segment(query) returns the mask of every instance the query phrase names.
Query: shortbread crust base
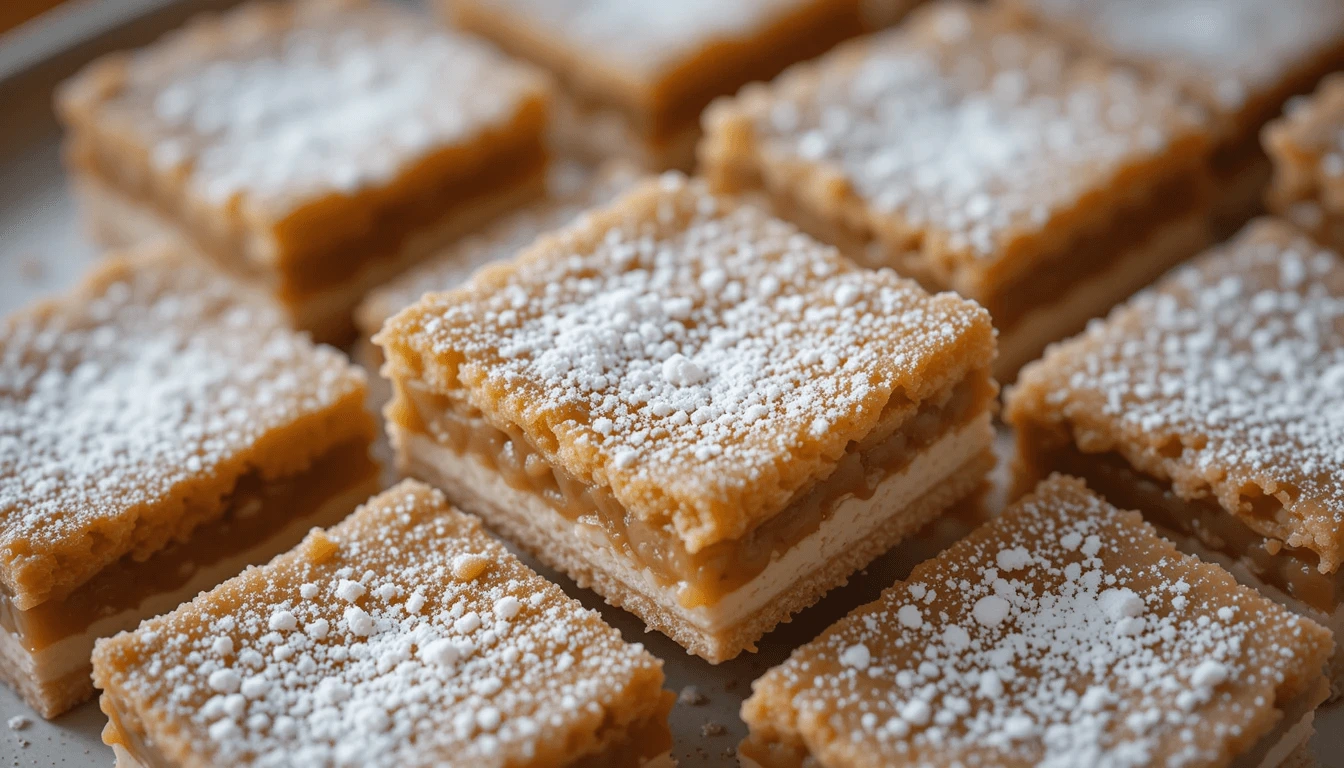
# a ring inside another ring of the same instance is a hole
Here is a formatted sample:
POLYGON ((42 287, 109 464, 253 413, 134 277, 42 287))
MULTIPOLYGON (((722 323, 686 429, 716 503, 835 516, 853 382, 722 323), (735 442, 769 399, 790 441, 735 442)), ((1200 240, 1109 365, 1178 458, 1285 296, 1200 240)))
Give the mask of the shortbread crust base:
POLYGON ((48 719, 54 718, 93 696, 94 690, 91 677, 91 653, 96 639, 134 628, 143 620, 169 611, 242 571, 247 565, 262 563, 293 547, 314 527, 325 527, 337 523, 380 488, 380 478, 376 475, 324 502, 316 511, 287 525, 261 543, 200 569, 180 588, 147 596, 137 607, 98 619, 83 633, 67 637, 35 654, 29 652, 13 634, 0 628, 0 679, 18 692, 35 712, 48 719))
MULTIPOLYGON (((518 207, 544 192, 545 174, 543 169, 517 185, 454 206, 437 222, 405 237, 397 256, 372 263, 343 283, 311 294, 299 302, 280 302, 295 328, 309 332, 316 341, 340 344, 350 340, 356 332, 353 317, 355 308, 368 292, 503 213, 518 207)), ((184 245, 191 254, 203 257, 189 234, 176 223, 152 207, 130 197, 89 173, 76 171, 71 174, 71 187, 90 237, 101 247, 113 248, 162 239, 184 245)), ((240 282, 264 294, 269 293, 269 286, 253 277, 238 274, 225 265, 206 257, 210 264, 238 277, 240 282)))
MULTIPOLYGON (((750 600, 737 615, 723 615, 707 621, 702 609, 688 610, 679 605, 675 589, 661 586, 647 572, 634 570, 599 532, 585 535, 537 494, 515 489, 479 459, 439 445, 430 438, 388 425, 401 473, 438 485, 455 504, 482 517, 488 524, 546 564, 572 577, 581 587, 593 589, 609 602, 642 618, 648 627, 665 634, 692 653, 717 665, 751 649, 761 636, 847 581, 849 576, 924 526, 949 507, 976 491, 994 464, 992 428, 987 413, 926 449, 904 470, 884 480, 868 502, 883 498, 882 484, 916 477, 923 486, 899 503, 856 505, 854 519, 844 520, 843 539, 826 542, 834 554, 799 564, 789 563, 773 575, 769 569, 720 601, 720 606, 746 594, 750 600), (936 464, 921 464, 920 458, 934 453, 941 443, 948 441, 957 446, 936 464), (773 577, 778 580, 786 569, 788 581, 767 592, 773 577)), ((814 537, 837 533, 824 527, 789 550, 802 552, 814 537)), ((771 564, 781 566, 787 555, 771 564)))

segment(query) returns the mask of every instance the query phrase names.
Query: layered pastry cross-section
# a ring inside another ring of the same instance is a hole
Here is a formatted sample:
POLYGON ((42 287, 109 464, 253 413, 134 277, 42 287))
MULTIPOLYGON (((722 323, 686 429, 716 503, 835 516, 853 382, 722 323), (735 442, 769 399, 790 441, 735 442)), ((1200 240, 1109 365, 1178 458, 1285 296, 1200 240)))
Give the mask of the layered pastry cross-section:
POLYGON ((1006 380, 1050 342, 1065 337, 1207 243, 1208 129, 1173 89, 1148 84, 1100 59, 1074 54, 1049 37, 1025 30, 978 4, 943 2, 921 8, 901 27, 845 45, 813 63, 799 65, 768 85, 754 85, 708 109, 700 158, 704 172, 719 191, 763 193, 778 212, 867 266, 889 266, 933 289, 952 289, 988 308, 1000 333, 999 377, 1006 380))
POLYGON ((260 568, 250 569, 178 609, 97 645, 94 658, 96 680, 109 721, 103 737, 116 751, 118 768, 218 768, 356 765, 373 768, 609 766, 613 768, 666 765, 671 741, 666 720, 674 694, 663 690, 662 663, 532 571, 483 530, 479 520, 450 508, 441 493, 414 481, 403 481, 327 532, 314 529, 298 547, 260 568))
MULTIPOLYGON (((1223 565, 1239 579, 1340 634, 1344 632, 1344 463, 1344 260, 1278 220, 1254 221, 1239 237, 1170 275, 1082 335, 1058 346, 1025 370, 1009 396, 1005 416, 1017 429, 1019 489, 1050 471, 1064 471, 1082 477, 1116 504, 1142 511, 1149 521, 1184 550, 1223 565)), ((1336 695, 1344 690, 1344 658, 1337 654, 1331 665, 1336 695)))
POLYGON ((90 656, 94 642, 171 608, 253 564, 294 546, 311 526, 335 523, 378 488, 378 468, 367 453, 376 428, 365 408, 365 377, 337 351, 317 346, 287 327, 270 303, 235 290, 226 279, 169 250, 150 249, 107 257, 71 295, 35 305, 7 319, 0 337, 0 661, 0 676, 44 716, 51 718, 91 695, 90 656))
POLYGON ((1284 116, 1267 126, 1264 132, 1264 144, 1273 164, 1273 179, 1266 199, 1270 210, 1311 234, 1319 241, 1338 252, 1344 253, 1344 74, 1336 74, 1326 78, 1311 97, 1289 102, 1284 116))
MULTIPOLYGON (((566 151, 599 158, 617 155, 653 170, 691 170, 701 111, 714 97, 730 94, 749 81, 769 79, 789 65, 816 55, 866 29, 865 6, 879 4, 853 0, 683 0, 679 2, 634 3, 623 0, 434 0, 451 23, 487 37, 518 56, 538 63, 559 76, 565 96, 557 104, 556 136, 566 151)), ((897 19, 915 0, 886 0, 884 18, 897 19)))
POLYGON ((325 341, 344 341, 352 333, 351 313, 365 292, 501 211, 537 194, 543 183, 549 85, 540 73, 508 60, 483 42, 442 30, 397 5, 359 0, 299 0, 279 3, 254 3, 220 15, 203 17, 145 49, 100 58, 61 88, 56 104, 68 131, 64 156, 95 238, 113 246, 164 235, 176 239, 277 300, 294 325, 325 341))
POLYGON ((712 195, 700 183, 672 174, 643 183, 611 205, 541 239, 510 263, 486 267, 460 290, 427 296, 388 322, 378 338, 396 394, 385 412, 401 470, 442 487, 451 499, 539 557, 711 662, 728 660, 978 487, 993 462, 991 414, 998 390, 988 373, 994 354, 993 330, 984 309, 950 294, 932 296, 890 272, 858 269, 834 251, 757 208, 712 195))
POLYGON ((488 263, 511 258, 540 235, 567 224, 589 208, 606 204, 630 187, 641 175, 629 164, 614 162, 595 168, 571 162, 553 164, 548 173, 546 195, 498 219, 477 232, 446 247, 417 266, 369 293, 357 309, 356 320, 360 330, 361 353, 368 363, 376 363, 380 356, 368 341, 391 316, 414 303, 427 292, 444 291, 459 287, 478 269, 488 263))
POLYGON ((1158 0, 997 0, 1000 4, 1086 50, 1099 52, 1142 72, 1147 77, 1175 84, 1213 116, 1217 129, 1211 160, 1216 192, 1214 215, 1218 239, 1234 232, 1260 209, 1270 170, 1258 136, 1263 126, 1278 115, 1288 98, 1310 91, 1321 77, 1344 66, 1344 5, 1334 0, 1158 0))
POLYGON ((884 592, 878 601, 857 609, 757 681, 741 712, 751 731, 738 753, 750 768, 909 768, 939 765, 1032 766, 1197 766, 1201 768, 1275 768, 1303 749, 1327 686, 1321 670, 1333 644, 1329 631, 1240 585, 1221 568, 1180 553, 1133 512, 1118 511, 1074 478, 1052 476, 1027 497, 884 592))

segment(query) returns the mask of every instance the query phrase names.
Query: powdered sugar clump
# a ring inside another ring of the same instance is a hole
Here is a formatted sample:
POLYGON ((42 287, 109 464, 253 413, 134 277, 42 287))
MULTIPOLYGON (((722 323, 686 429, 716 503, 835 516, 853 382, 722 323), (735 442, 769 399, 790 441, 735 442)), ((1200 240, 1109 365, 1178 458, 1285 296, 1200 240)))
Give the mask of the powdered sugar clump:
POLYGON ((1029 764, 1060 768, 1099 764, 1113 768, 1195 764, 1223 759, 1233 744, 1251 743, 1272 726, 1284 698, 1312 692, 1331 647, 1328 631, 1237 585, 1221 570, 1180 555, 1133 514, 1119 512, 1074 480, 1057 477, 1046 482, 1029 498, 916 571, 873 604, 859 609, 758 682, 743 714, 750 724, 769 707, 788 707, 820 762, 831 750, 861 750, 877 764, 902 764, 917 756, 919 764, 1029 764), (1032 552, 1031 563, 1008 575, 994 566, 997 553, 1020 547, 1032 552), (1091 556, 1060 547, 1058 539, 1071 534, 1099 537, 1106 544, 1091 556), (916 625, 906 619, 913 604, 927 619, 916 625), (926 609, 922 596, 935 589, 943 596, 926 609), (1194 597, 1182 608, 1172 606, 1172 597, 1189 593, 1194 597), (1225 619, 1219 608, 1233 610, 1235 618, 1225 619))
POLYGON ((308 557, 309 543, 261 569, 252 569, 190 605, 98 646, 96 673, 118 706, 152 712, 150 742, 181 745, 215 764, 271 766, 361 766, 555 764, 569 761, 571 744, 584 744, 616 706, 653 713, 658 703, 659 664, 638 645, 626 645, 614 630, 521 564, 468 517, 448 510, 441 494, 410 481, 385 493, 329 534, 338 550, 318 563, 308 557), (451 575, 451 561, 467 555, 486 564, 469 582, 451 575), (420 609, 412 612, 400 597, 386 602, 377 596, 389 584, 401 595, 423 595, 420 609), (213 637, 230 636, 238 652, 223 658, 213 652, 213 637), (366 588, 352 603, 335 595, 353 582, 366 588), (276 628, 270 618, 283 613, 296 618, 297 628, 276 628), (303 631, 320 621, 331 627, 325 634, 303 631), (313 598, 301 596, 303 583, 319 585, 313 598))
POLYGON ((892 397, 919 400, 989 363, 991 341, 985 311, 950 295, 932 297, 890 273, 857 270, 835 252, 757 209, 712 196, 700 185, 674 175, 639 187, 608 210, 594 212, 525 252, 507 271, 498 270, 457 292, 432 294, 388 323, 378 341, 416 349, 425 359, 453 361, 453 380, 438 380, 429 386, 470 389, 472 403, 520 426, 550 460, 578 479, 609 486, 626 509, 646 519, 669 518, 692 549, 741 533, 754 518, 777 512, 803 484, 825 474, 852 440, 864 438, 892 397), (954 380, 924 380, 923 373, 954 355, 944 374, 954 380))
POLYGON ((1333 572, 1344 557, 1344 391, 1344 260, 1277 221, 1255 222, 1235 240, 1173 274, 1024 371, 1009 401, 1008 418, 1016 424, 1037 421, 1059 424, 1086 438, 1079 448, 1090 453, 1118 451, 1141 472, 1172 479, 1175 492, 1189 499, 1211 490, 1221 504, 1259 532, 1319 553, 1323 572, 1333 572), (1272 514, 1265 505, 1286 507, 1287 514, 1272 514))

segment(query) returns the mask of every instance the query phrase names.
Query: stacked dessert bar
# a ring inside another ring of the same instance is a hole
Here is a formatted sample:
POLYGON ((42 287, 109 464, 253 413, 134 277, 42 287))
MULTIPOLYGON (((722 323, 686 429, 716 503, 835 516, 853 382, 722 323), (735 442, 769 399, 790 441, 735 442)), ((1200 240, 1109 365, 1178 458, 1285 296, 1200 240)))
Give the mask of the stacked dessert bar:
POLYGON ((365 292, 500 212, 540 192, 544 173, 549 84, 536 72, 507 60, 482 42, 428 25, 400 6, 354 0, 298 0, 294 3, 249 5, 223 16, 202 18, 146 50, 101 58, 62 88, 57 105, 67 130, 66 160, 96 240, 113 246, 153 237, 171 237, 225 269, 239 280, 273 296, 295 326, 323 340, 347 341, 352 332, 351 313, 365 292))
POLYGON ((1269 125, 1264 132, 1264 143, 1273 163, 1273 179, 1267 199, 1270 209, 1339 252, 1344 251, 1344 75, 1336 74, 1325 79, 1313 96, 1290 103, 1284 116, 1269 125))
POLYGON ((774 209, 869 267, 892 267, 934 289, 952 289, 985 305, 1000 333, 999 377, 1008 380, 1050 342, 1065 337, 1207 243, 1209 129, 1172 88, 1148 84, 1100 59, 1075 54, 1060 42, 1011 24, 1001 14, 971 3, 943 2, 920 10, 902 27, 846 45, 814 63, 795 68, 767 86, 752 86, 709 110, 700 157, 704 172, 719 191, 762 194, 774 209))
POLYGON ((378 337, 396 393, 385 414, 401 470, 440 486, 457 502, 547 562, 713 663, 732 658, 978 487, 992 463, 990 418, 998 390, 988 373, 995 347, 988 315, 972 303, 946 294, 934 297, 889 273, 857 269, 833 251, 754 207, 712 195, 700 184, 669 173, 534 244, 509 264, 485 268, 460 290, 427 296, 388 322, 378 337))
POLYGON ((37 712, 52 718, 93 694, 88 661, 95 639, 129 629, 233 575, 248 563, 262 562, 296 544, 310 527, 336 523, 379 486, 378 468, 367 455, 376 425, 364 409, 365 377, 334 349, 318 347, 286 327, 276 309, 173 251, 154 247, 107 257, 70 295, 37 304, 7 319, 0 337, 0 483, 0 678, 17 689, 37 712))

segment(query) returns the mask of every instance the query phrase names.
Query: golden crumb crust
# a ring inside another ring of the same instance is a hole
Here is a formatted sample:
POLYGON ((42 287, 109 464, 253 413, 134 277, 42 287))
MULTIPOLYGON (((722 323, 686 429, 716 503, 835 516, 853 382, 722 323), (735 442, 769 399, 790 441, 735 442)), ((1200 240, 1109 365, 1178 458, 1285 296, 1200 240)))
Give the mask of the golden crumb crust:
POLYGON ((1177 552, 1135 513, 1116 510, 1076 479, 1054 475, 1023 499, 883 593, 879 600, 856 610, 757 681, 741 712, 753 735, 743 748, 767 766, 808 755, 825 766, 905 766, 960 762, 1002 765, 1080 765, 1126 754, 1145 754, 1145 763, 1227 767, 1274 728, 1287 710, 1299 717, 1324 698, 1321 669, 1333 646, 1329 631, 1236 584, 1227 572, 1177 552))
POLYGON ((700 184, 672 174, 643 184, 607 208, 592 211, 576 223, 535 243, 513 262, 484 268, 462 289, 428 296, 390 320, 376 338, 387 358, 386 373, 396 382, 411 382, 459 407, 477 411, 499 428, 519 428, 551 465, 588 484, 608 487, 625 508, 644 522, 674 529, 691 552, 741 534, 784 507, 797 491, 828 475, 853 441, 860 440, 881 421, 949 388, 994 358, 994 335, 986 311, 951 294, 930 295, 892 273, 859 270, 828 248, 751 206, 712 195, 700 184))
POLYGON ((94 683, 104 691, 103 707, 137 723, 139 732, 173 765, 325 765, 338 760, 371 766, 560 766, 612 748, 635 730, 645 735, 650 756, 667 750, 666 726, 649 728, 651 719, 665 718, 671 695, 662 691, 661 663, 527 567, 485 532, 478 519, 452 510, 441 493, 413 480, 380 494, 330 531, 314 530, 302 544, 263 567, 253 568, 167 615, 143 623, 138 630, 100 641, 94 653, 94 683))
POLYGON ((1322 573, 1335 572, 1344 558, 1344 483, 1337 470, 1344 461, 1344 274, 1344 260, 1277 219, 1259 219, 1236 238, 1172 274, 1072 340, 1053 347, 1044 358, 1026 367, 1006 399, 1005 419, 1019 430, 1019 436, 1049 446, 1071 444, 1084 453, 1119 452, 1136 470, 1170 484, 1177 495, 1187 500, 1211 497, 1257 532, 1318 553, 1322 573))
POLYGON ((106 256, 69 295, 32 305, 5 320, 0 352, 6 373, 0 377, 0 582, 20 611, 67 593, 107 565, 125 556, 142 559, 227 511, 229 493, 240 478, 253 474, 269 480, 296 474, 336 446, 354 441, 371 442, 376 426, 364 407, 367 380, 338 350, 312 344, 305 336, 286 329, 276 309, 167 247, 149 246, 106 256))

